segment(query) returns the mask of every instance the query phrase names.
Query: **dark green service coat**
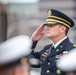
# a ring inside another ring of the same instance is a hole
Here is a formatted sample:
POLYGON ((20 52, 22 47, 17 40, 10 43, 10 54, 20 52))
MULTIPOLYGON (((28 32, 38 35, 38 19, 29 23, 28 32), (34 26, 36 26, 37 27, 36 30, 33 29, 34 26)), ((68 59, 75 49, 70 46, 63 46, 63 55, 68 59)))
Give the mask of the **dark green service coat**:
MULTIPOLYGON (((60 43, 57 47, 58 48, 52 49, 51 50, 50 54, 48 54, 48 52, 52 46, 52 44, 46 45, 43 49, 38 52, 34 52, 33 50, 32 54, 33 54, 35 58, 40 59, 40 65, 41 71, 41 75, 65 75, 65 72, 63 72, 56 67, 56 63, 58 60, 60 58, 68 53, 71 49, 75 48, 75 45, 69 41, 69 38, 66 38, 65 40, 60 43), (44 55, 48 56, 46 57, 42 55, 44 55)), ((32 49, 35 49, 37 42, 38 41, 34 42, 33 43, 32 49)), ((66 63, 65 62, 65 64, 66 64, 66 63)))

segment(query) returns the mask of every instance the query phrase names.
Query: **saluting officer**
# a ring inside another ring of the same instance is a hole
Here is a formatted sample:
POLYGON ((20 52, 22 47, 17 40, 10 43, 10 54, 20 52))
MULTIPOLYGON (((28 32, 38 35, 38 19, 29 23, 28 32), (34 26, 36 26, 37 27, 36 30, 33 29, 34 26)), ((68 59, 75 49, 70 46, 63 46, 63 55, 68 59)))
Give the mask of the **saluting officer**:
POLYGON ((50 8, 47 12, 48 15, 45 23, 40 26, 33 34, 31 38, 33 42, 32 49, 32 54, 33 54, 35 58, 40 59, 40 65, 41 71, 41 75, 65 75, 65 72, 64 72, 57 68, 56 63, 60 57, 61 57, 67 54, 71 49, 75 48, 75 45, 71 42, 70 41, 67 35, 69 29, 74 26, 74 24, 73 20, 63 13, 57 10, 51 9, 50 8), (48 38, 53 41, 53 44, 45 45, 45 46, 42 50, 38 52, 34 52, 34 50, 38 41, 44 36, 44 33, 47 37, 48 38), (46 28, 46 32, 44 32, 44 27, 46 28))

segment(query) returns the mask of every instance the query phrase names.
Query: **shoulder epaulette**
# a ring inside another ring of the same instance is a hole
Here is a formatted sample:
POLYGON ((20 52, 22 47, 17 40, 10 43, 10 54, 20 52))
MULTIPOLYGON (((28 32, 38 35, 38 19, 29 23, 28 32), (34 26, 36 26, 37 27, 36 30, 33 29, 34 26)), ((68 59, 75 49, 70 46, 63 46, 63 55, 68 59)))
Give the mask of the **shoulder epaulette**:
POLYGON ((53 43, 48 43, 45 45, 51 45, 53 43))
POLYGON ((72 45, 76 48, 76 44, 72 45))

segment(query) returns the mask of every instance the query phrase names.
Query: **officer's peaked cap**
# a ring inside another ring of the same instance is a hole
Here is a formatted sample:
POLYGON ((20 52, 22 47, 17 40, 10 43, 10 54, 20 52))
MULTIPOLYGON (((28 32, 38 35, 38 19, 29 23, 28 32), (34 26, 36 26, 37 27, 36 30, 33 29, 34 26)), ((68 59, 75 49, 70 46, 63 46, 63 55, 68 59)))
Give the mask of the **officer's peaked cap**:
POLYGON ((46 25, 51 24, 49 25, 53 24, 51 25, 58 23, 62 24, 63 25, 64 25, 69 28, 74 26, 74 21, 69 17, 65 14, 60 11, 53 9, 49 9, 47 12, 47 18, 45 23, 43 24, 46 25))
POLYGON ((24 62, 26 58, 23 58, 27 56, 31 53, 31 48, 32 42, 29 36, 25 35, 19 35, 14 37, 13 37, 5 41, 0 44, 0 67, 6 65, 10 65, 14 64, 18 62, 19 63, 23 63, 24 62))

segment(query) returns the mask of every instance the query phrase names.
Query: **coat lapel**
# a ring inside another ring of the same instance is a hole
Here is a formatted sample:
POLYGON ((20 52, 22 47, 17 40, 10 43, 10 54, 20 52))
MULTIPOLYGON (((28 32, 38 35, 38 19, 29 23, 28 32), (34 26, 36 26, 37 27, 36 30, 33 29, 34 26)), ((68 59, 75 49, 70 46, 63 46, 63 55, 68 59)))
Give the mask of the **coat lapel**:
POLYGON ((69 42, 70 42, 68 38, 67 38, 59 44, 58 47, 53 50, 49 56, 50 57, 55 55, 59 53, 64 51, 65 49, 65 45, 69 42))

